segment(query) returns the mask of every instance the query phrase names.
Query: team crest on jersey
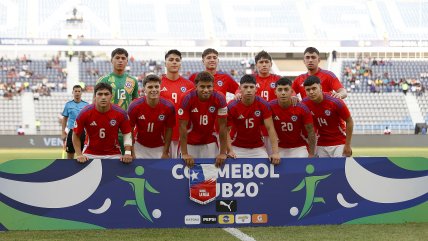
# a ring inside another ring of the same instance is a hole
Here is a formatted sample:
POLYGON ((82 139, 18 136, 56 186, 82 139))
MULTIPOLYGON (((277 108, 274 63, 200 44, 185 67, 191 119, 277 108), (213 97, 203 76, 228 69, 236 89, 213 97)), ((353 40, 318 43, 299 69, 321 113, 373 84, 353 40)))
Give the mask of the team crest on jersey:
POLYGON ((297 121, 298 117, 295 115, 294 114, 291 118, 292 121, 295 122, 297 121))
POLYGON ((178 113, 179 115, 183 115, 183 111, 184 113, 183 109, 179 108, 181 109, 178 109, 178 113))
POLYGON ((161 121, 163 121, 165 119, 165 115, 159 115, 158 119, 161 121))
POLYGON ((223 81, 219 80, 218 82, 217 80, 217 85, 221 87, 222 85, 223 87, 223 81))
POLYGON ((210 107, 209 108, 209 112, 214 113, 215 109, 215 108, 216 107, 212 106, 210 107))
POLYGON ((258 117, 260 116, 261 112, 258 110, 254 112, 254 115, 258 117))
POLYGON ((183 93, 186 92, 187 88, 183 86, 183 87, 180 88, 180 89, 183 93))
POLYGON ((74 122, 74 128, 77 128, 78 126, 77 122, 75 120, 74 122))
POLYGON ((275 88, 276 86, 276 84, 274 82, 270 84, 270 86, 271 88, 275 88))
POLYGON ((330 116, 331 114, 330 110, 325 110, 325 114, 326 116, 330 116))
POLYGON ((110 121, 110 125, 113 126, 115 126, 117 122, 116 123, 116 119, 115 121, 114 119, 110 121))
POLYGON ((130 94, 131 94, 134 87, 134 83, 135 84, 133 80, 131 79, 127 79, 125 83, 125 89, 129 95, 130 94))

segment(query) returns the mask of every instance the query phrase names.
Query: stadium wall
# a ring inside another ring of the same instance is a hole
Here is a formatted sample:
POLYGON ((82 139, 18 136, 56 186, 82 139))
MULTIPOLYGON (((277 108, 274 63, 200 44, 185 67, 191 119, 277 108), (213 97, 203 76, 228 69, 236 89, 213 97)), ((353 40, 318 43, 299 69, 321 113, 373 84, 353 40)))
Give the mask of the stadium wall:
MULTIPOLYGON (((424 135, 353 135, 352 146, 355 147, 428 147, 428 136, 424 135)), ((62 147, 62 141, 60 136, 52 135, 36 135, 20 136, 12 135, 8 136, 6 135, 1 137, 0 138, 0 148, 33 148, 56 147, 62 147)))

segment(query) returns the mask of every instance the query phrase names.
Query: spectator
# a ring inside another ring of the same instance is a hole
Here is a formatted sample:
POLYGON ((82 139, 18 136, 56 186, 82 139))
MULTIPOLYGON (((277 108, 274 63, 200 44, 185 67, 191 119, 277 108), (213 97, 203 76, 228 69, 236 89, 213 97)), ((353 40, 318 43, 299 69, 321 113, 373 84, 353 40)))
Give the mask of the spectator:
POLYGON ((335 62, 336 62, 337 58, 337 52, 338 51, 334 50, 332 52, 332 61, 335 62))
POLYGON ((421 132, 422 135, 426 135, 427 133, 427 127, 422 127, 421 132))
POLYGON ((17 135, 25 135, 25 131, 23 127, 21 126, 20 125, 17 129, 17 135))
POLYGON ((41 124, 40 120, 37 119, 35 122, 36 131, 39 132, 41 131, 41 124))
POLYGON ((391 131, 387 125, 384 130, 384 135, 390 135, 391 133, 391 131))

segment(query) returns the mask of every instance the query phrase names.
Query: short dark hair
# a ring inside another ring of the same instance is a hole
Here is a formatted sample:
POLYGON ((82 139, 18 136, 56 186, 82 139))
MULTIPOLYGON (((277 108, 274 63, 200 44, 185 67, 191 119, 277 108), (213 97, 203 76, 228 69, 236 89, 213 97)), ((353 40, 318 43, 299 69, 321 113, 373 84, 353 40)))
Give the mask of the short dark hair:
POLYGON ((161 80, 159 76, 152 74, 150 74, 146 76, 143 80, 143 86, 146 86, 147 83, 152 81, 155 82, 159 82, 160 85, 161 81, 161 80))
POLYGON ((256 80, 254 76, 249 74, 245 74, 247 75, 242 76, 240 80, 240 84, 242 84, 240 85, 248 83, 249 84, 255 84, 256 86, 256 80))
POLYGON ((81 88, 79 89, 83 89, 81 85, 74 85, 72 89, 73 89, 74 92, 74 89, 81 88))
POLYGON ((262 51, 258 53, 255 57, 255 62, 257 63, 260 59, 265 58, 263 59, 267 59, 272 62, 272 58, 269 53, 265 52, 267 51, 262 50, 262 51))
POLYGON ((195 84, 197 84, 201 81, 208 82, 214 82, 214 76, 210 73, 206 71, 201 71, 203 72, 198 73, 195 79, 195 84))
POLYGON ((182 55, 181 52, 176 49, 172 49, 168 51, 165 55, 165 60, 170 56, 168 55, 174 54, 180 57, 180 59, 182 59, 182 55))
POLYGON ((112 88, 110 84, 102 82, 101 82, 97 84, 96 84, 94 88, 94 96, 96 95, 97 91, 107 89, 112 95, 112 88))
POLYGON ((214 54, 218 56, 218 51, 212 48, 208 48, 204 50, 202 54, 202 58, 204 58, 208 55, 213 53, 214 54))
POLYGON ((316 76, 310 75, 312 76, 310 76, 305 80, 303 85, 306 87, 306 86, 310 86, 314 84, 319 84, 321 83, 320 79, 316 76))
POLYGON ((286 77, 282 77, 276 81, 275 86, 277 87, 279 85, 287 85, 292 86, 292 81, 286 77))
POLYGON ((116 48, 116 49, 112 51, 111 56, 112 59, 116 54, 124 54, 128 59, 128 54, 127 50, 126 50, 123 48, 116 48))
POLYGON ((318 50, 314 47, 309 47, 305 49, 304 54, 305 55, 307 53, 311 53, 309 54, 314 53, 315 53, 319 56, 320 54, 318 50))

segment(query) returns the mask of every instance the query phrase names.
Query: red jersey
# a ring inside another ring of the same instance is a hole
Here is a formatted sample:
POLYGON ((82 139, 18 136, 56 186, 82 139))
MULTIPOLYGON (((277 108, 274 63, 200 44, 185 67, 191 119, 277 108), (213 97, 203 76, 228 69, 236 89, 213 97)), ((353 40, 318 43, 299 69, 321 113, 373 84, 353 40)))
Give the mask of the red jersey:
POLYGON ((158 104, 154 107, 148 105, 146 97, 142 97, 138 99, 133 101, 129 107, 128 112, 132 130, 136 125, 137 135, 137 142, 144 146, 152 148, 157 147, 164 146, 164 134, 166 128, 173 128, 176 122, 175 109, 173 103, 161 97, 158 104))
POLYGON ((217 141, 215 134, 214 124, 217 117, 222 118, 227 117, 227 106, 225 96, 221 93, 214 90, 210 97, 207 101, 200 101, 197 95, 197 90, 192 90, 183 96, 180 107, 177 112, 179 120, 188 120, 190 125, 187 138, 187 143, 193 145, 200 145, 212 143, 217 141))
POLYGON ((317 146, 333 146, 338 145, 345 144, 346 138, 346 126, 344 121, 350 117, 350 113, 345 103, 340 99, 332 97, 328 94, 324 93, 323 96, 323 100, 320 104, 313 101, 308 98, 303 99, 302 102, 304 104, 308 107, 311 112, 313 118, 314 124, 318 132, 319 136, 317 146))
POLYGON ((86 133, 87 139, 87 145, 84 151, 84 153, 95 155, 116 155, 121 153, 118 137, 119 129, 122 133, 126 134, 131 132, 130 124, 127 113, 120 107, 114 104, 111 104, 110 109, 104 113, 99 112, 95 107, 95 104, 90 104, 83 108, 77 117, 75 123, 73 130, 79 137, 85 129, 86 133))
POLYGON ((291 105, 288 107, 284 108, 279 105, 278 100, 274 100, 268 103, 272 109, 273 121, 276 132, 278 136, 279 140, 278 146, 284 148, 293 148, 307 145, 305 138, 307 134, 305 127, 305 125, 309 124, 313 124, 313 120, 310 112, 307 106, 299 103, 295 106, 291 105))
POLYGON ((256 79, 256 83, 257 90, 256 95, 257 95, 263 98, 268 102, 277 99, 277 95, 276 97, 275 92, 276 87, 275 85, 277 81, 282 77, 280 76, 275 74, 271 74, 267 77, 261 77, 260 75, 256 74, 254 76, 256 79))
MULTIPOLYGON (((171 80, 166 77, 166 75, 163 75, 162 78, 161 87, 161 91, 160 96, 165 98, 165 99, 169 100, 174 104, 175 110, 178 110, 181 98, 186 92, 194 88, 194 84, 190 81, 180 76, 177 80, 171 80)), ((176 124, 174 128, 173 129, 172 140, 174 141, 178 141, 179 139, 179 131, 178 120, 176 117, 176 124)))
MULTIPOLYGON (((239 86, 239 84, 228 74, 221 72, 215 72, 217 73, 213 75, 214 77, 214 90, 220 92, 224 95, 226 96, 227 91, 228 92, 234 94, 238 90, 239 86)), ((198 73, 193 73, 188 79, 194 83, 195 83, 195 79, 198 73)))
POLYGON ((236 100, 232 100, 228 105, 228 126, 232 126, 236 133, 232 138, 233 140, 232 145, 239 147, 246 148, 255 148, 259 147, 264 146, 261 134, 261 127, 264 126, 264 120, 272 116, 271 109, 269 105, 265 100, 258 96, 256 96, 254 101, 251 105, 247 106, 240 101, 236 100))
MULTIPOLYGON (((333 90, 336 91, 342 88, 343 88, 343 86, 333 72, 319 68, 318 71, 313 75, 316 76, 320 79, 321 83, 322 91, 325 92, 331 93, 333 90)), ((302 74, 295 78, 295 79, 292 86, 293 90, 298 94, 300 93, 300 95, 302 99, 306 97, 306 92, 303 85, 305 80, 310 76, 308 73, 304 73, 306 74, 302 74)))

